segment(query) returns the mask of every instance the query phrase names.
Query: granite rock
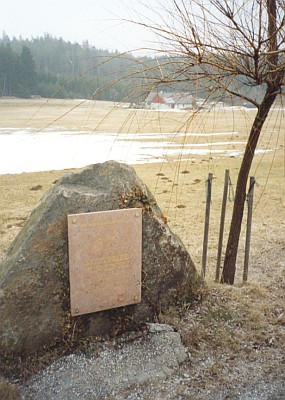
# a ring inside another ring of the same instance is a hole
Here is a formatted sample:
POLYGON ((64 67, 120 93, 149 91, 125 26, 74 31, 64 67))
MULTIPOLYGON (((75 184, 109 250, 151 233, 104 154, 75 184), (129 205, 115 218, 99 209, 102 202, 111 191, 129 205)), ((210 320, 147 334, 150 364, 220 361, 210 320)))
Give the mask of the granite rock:
POLYGON ((201 281, 190 256, 179 238, 171 232, 155 200, 147 188, 137 176, 133 168, 126 165, 110 161, 102 164, 91 165, 77 172, 68 174, 61 178, 43 198, 33 211, 19 234, 9 248, 3 261, 0 265, 0 355, 11 356, 17 355, 26 356, 43 349, 65 344, 74 348, 83 338, 115 335, 132 329, 136 329, 147 322, 154 321, 159 313, 175 302, 190 301, 197 286, 201 281), (71 318, 70 308, 67 215, 135 207, 143 208, 142 285, 142 300, 140 304, 123 307, 71 318))

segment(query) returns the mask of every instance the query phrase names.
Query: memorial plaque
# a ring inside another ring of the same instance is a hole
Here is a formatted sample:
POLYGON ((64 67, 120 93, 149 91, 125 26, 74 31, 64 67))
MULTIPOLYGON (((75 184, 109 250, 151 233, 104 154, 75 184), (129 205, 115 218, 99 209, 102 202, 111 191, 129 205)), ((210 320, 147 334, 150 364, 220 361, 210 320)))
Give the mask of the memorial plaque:
POLYGON ((142 253, 142 209, 125 209, 119 210, 68 215, 69 268, 70 276, 70 289, 71 311, 72 316, 90 313, 141 302, 141 275, 142 253))

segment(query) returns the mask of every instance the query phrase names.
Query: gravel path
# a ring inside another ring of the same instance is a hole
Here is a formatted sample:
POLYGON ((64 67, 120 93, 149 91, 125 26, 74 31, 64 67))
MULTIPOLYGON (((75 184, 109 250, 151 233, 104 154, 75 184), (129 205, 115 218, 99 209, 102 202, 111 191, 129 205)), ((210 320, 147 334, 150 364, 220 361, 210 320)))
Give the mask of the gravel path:
MULTIPOLYGON (((207 377, 207 371, 216 361, 214 355, 210 355, 205 359, 192 358, 181 342, 180 335, 167 325, 157 324, 150 324, 149 333, 145 336, 130 343, 123 344, 117 348, 106 349, 96 356, 92 355, 74 354, 60 359, 43 371, 32 378, 22 390, 23 400, 73 400, 77 399, 88 400, 100 400, 107 399, 128 400, 143 399, 164 400, 195 399, 222 400, 226 399, 237 400, 284 400, 285 396, 284 370, 280 372, 280 377, 269 371, 265 374, 261 364, 266 362, 267 352, 262 352, 251 361, 239 359, 235 360, 234 367, 230 368, 233 360, 228 359, 229 355, 225 355, 223 362, 224 383, 218 376, 216 381, 207 377), (205 373, 206 381, 202 380, 205 373)), ((276 363, 282 364, 283 355, 276 350, 274 356, 276 363)))

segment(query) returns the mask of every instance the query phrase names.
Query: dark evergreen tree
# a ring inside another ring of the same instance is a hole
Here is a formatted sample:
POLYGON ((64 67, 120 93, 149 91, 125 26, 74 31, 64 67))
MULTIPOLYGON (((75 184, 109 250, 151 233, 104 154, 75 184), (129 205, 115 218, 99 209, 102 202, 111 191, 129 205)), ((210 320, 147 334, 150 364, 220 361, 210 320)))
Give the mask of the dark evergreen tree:
POLYGON ((27 98, 36 92, 34 92, 36 88, 36 72, 35 63, 32 55, 30 50, 27 46, 23 46, 22 49, 21 54, 18 60, 19 76, 18 89, 17 87, 18 95, 21 97, 27 98))
POLYGON ((15 91, 18 84, 18 77, 17 70, 18 58, 13 52, 10 43, 5 44, 7 45, 1 45, 0 48, 0 92, 2 96, 10 96, 15 94, 15 91))

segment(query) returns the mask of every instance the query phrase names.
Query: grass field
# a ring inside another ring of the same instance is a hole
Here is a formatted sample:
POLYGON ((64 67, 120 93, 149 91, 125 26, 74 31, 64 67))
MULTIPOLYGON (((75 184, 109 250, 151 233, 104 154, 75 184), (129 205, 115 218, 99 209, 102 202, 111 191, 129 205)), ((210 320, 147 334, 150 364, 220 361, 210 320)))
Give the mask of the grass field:
MULTIPOLYGON (((251 252, 248 285, 241 285, 245 235, 245 222, 243 226, 238 259, 236 285, 232 287, 218 285, 213 283, 215 271, 224 174, 225 169, 229 169, 234 188, 241 160, 239 156, 227 157, 214 154, 189 157, 167 157, 164 163, 134 165, 138 174, 154 194, 173 231, 179 235, 190 253, 199 272, 201 266, 205 203, 205 182, 210 171, 214 173, 212 196, 207 270, 208 294, 199 309, 199 317, 192 311, 186 311, 182 319, 175 315, 164 316, 163 320, 175 324, 192 353, 194 366, 211 355, 213 363, 201 369, 198 381, 205 386, 225 385, 223 373, 236 379, 235 368, 230 368, 228 363, 220 364, 219 357, 225 353, 232 364, 244 358, 245 362, 251 362, 251 372, 245 369, 243 379, 258 372, 258 380, 282 377, 281 364, 285 348, 284 328, 285 324, 285 262, 284 155, 285 110, 273 110, 270 114, 257 149, 273 151, 255 156, 251 174, 256 177, 257 184, 255 188, 251 252), (248 343, 247 354, 244 353, 243 343, 248 343), (211 342, 215 345, 216 353, 212 349, 211 342)), ((228 142, 226 147, 235 151, 244 149, 244 143, 236 144, 232 142, 245 142, 255 114, 255 110, 221 110, 203 111, 196 115, 183 112, 163 112, 123 109, 111 103, 71 100, 34 100, 0 99, 0 128, 34 128, 39 131, 48 128, 73 130, 84 129, 90 133, 103 132, 127 133, 146 132, 157 133, 157 141, 161 140, 159 133, 172 132, 172 141, 183 149, 185 145, 206 144, 211 147, 214 141, 228 142), (178 136, 177 132, 200 133, 200 136, 178 136), (229 132, 220 139, 209 134, 229 132)), ((3 256, 9 244, 21 228, 29 214, 44 194, 65 171, 49 171, 14 175, 0 175, 0 229, 1 233, 0 256, 3 256)), ((226 239, 230 221, 232 202, 228 202, 225 232, 226 239)))
MULTIPOLYGON (((38 130, 61 128, 67 130, 83 129, 95 135, 96 131, 105 132, 125 133, 148 132, 157 133, 157 142, 161 141, 160 133, 166 132, 173 133, 170 140, 183 150, 185 146, 208 145, 209 150, 219 148, 242 151, 255 113, 254 109, 246 111, 228 109, 222 110, 203 111, 197 114, 182 112, 164 112, 124 109, 111 103, 74 100, 54 100, 40 99, 32 100, 10 99, 0 99, 0 128, 34 128, 38 130), (202 134, 195 136, 177 135, 184 132, 202 134), (212 136, 213 133, 222 133, 222 136, 212 136), (213 142, 226 143, 217 146, 213 142)), ((230 170, 232 182, 234 186, 242 157, 229 157, 218 155, 214 153, 209 155, 196 155, 191 157, 179 156, 167 156, 164 163, 139 165, 135 166, 137 172, 157 198, 159 204, 168 218, 173 229, 179 234, 191 253, 197 265, 200 264, 205 202, 205 181, 209 172, 214 174, 210 231, 209 257, 215 256, 224 174, 226 168, 230 170)), ((284 111, 276 110, 271 113, 257 149, 273 151, 265 154, 257 155, 253 165, 252 172, 256 179, 254 220, 260 220, 261 216, 265 223, 283 210, 284 188, 284 136, 285 126, 284 111), (275 205, 272 209, 272 201, 275 205)), ((9 175, 0 175, 1 195, 0 229, 2 233, 1 248, 2 255, 15 234, 20 228, 28 214, 51 184, 64 172, 53 171, 45 173, 23 174, 13 176, 9 175), (39 190, 30 190, 41 185, 39 190)), ((232 203, 228 203, 227 224, 229 223, 230 211, 232 203)))

